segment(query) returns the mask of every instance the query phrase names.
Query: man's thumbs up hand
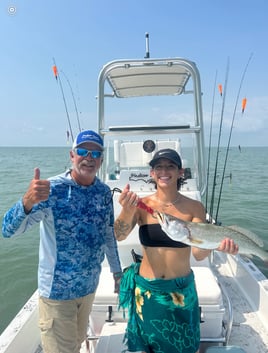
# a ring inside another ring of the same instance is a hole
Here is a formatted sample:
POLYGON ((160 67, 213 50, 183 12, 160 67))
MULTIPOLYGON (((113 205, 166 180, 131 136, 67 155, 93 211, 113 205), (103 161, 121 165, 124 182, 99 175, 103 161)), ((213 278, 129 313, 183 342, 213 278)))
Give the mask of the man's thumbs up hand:
POLYGON ((30 213, 31 210, 34 205, 34 204, 47 200, 49 195, 50 189, 50 183, 48 180, 44 180, 40 179, 40 169, 35 167, 34 172, 34 177, 31 182, 28 189, 23 198, 23 202, 24 210, 26 214, 30 213))
POLYGON ((35 168, 34 171, 34 178, 35 180, 39 180, 40 178, 40 169, 39 168, 35 168))

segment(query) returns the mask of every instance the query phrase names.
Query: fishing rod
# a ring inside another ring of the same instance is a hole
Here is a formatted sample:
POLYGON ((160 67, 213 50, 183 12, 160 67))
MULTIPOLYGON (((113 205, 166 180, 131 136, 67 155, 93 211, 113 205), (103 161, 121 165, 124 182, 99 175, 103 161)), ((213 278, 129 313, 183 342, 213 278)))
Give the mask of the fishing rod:
POLYGON ((213 93, 212 106, 211 112, 210 127, 209 145, 208 154, 207 174, 207 180, 206 197, 205 206, 207 211, 208 199, 209 182, 210 170, 210 158, 211 150, 212 132, 212 125, 214 113, 215 94, 216 88, 217 75, 217 71, 216 70, 215 77, 213 93))
POLYGON ((216 182, 218 166, 219 155, 221 136, 223 119, 225 104, 226 97, 227 87, 229 72, 229 59, 228 57, 227 63, 225 79, 224 90, 222 100, 222 104, 221 115, 219 131, 218 140, 217 150, 216 157, 214 173, 213 183, 211 199, 210 207, 210 211, 209 213, 211 218, 213 215, 213 211, 215 195, 216 182))
POLYGON ((64 104, 66 112, 69 128, 72 140, 73 143, 74 139, 74 138, 72 129, 69 115, 67 107, 67 105, 63 89, 59 73, 57 69, 56 62, 54 58, 53 59, 54 64, 53 68, 54 74, 57 81, 59 82, 61 91, 64 104))
MULTIPOLYGON (((217 220, 219 209, 222 191, 223 185, 223 181, 225 177, 225 173, 227 162, 230 146, 230 144, 232 133, 234 122, 236 114, 237 106, 241 90, 242 86, 248 67, 253 55, 253 53, 251 53, 244 69, 240 82, 239 88, 237 94, 235 105, 233 113, 231 126, 229 136, 228 141, 225 158, 224 164, 222 177, 221 181, 219 194, 218 201, 217 209, 215 219, 216 223, 217 221, 217 220)), ((243 114, 243 109, 242 112, 243 114)))
POLYGON ((78 126, 79 130, 79 132, 81 132, 81 128, 79 116, 76 102, 73 90, 70 82, 68 78, 65 73, 64 73, 62 69, 61 72, 64 76, 68 84, 72 95, 73 101, 75 108, 77 119, 78 126))

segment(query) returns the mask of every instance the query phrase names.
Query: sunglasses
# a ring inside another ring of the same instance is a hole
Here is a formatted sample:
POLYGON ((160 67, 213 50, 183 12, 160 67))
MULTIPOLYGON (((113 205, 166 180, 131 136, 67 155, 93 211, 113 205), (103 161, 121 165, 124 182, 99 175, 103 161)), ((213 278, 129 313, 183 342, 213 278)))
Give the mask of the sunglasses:
POLYGON ((89 154, 93 159, 97 159, 102 157, 103 152, 98 150, 89 150, 81 148, 75 148, 74 150, 77 155, 83 157, 87 157, 89 154))

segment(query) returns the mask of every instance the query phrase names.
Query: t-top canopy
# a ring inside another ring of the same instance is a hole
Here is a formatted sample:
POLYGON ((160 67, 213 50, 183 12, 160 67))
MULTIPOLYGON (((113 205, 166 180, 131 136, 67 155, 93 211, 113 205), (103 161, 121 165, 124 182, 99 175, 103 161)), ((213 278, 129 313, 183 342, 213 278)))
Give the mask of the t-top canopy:
POLYGON ((123 66, 115 67, 108 71, 107 79, 115 95, 119 98, 159 95, 180 95, 185 91, 185 87, 191 75, 191 73, 187 67, 179 65, 174 61, 165 60, 165 61, 153 62, 147 61, 145 65, 144 62, 129 62, 123 66))

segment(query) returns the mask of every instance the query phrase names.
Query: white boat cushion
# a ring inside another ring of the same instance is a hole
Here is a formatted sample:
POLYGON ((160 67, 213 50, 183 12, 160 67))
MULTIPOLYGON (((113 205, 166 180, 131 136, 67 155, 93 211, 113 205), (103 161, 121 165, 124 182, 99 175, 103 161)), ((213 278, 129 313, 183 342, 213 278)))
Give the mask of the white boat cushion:
POLYGON ((206 267, 199 267, 193 266, 192 269, 194 273, 200 306, 205 305, 216 305, 220 307, 222 306, 222 296, 220 288, 210 268, 206 267))

